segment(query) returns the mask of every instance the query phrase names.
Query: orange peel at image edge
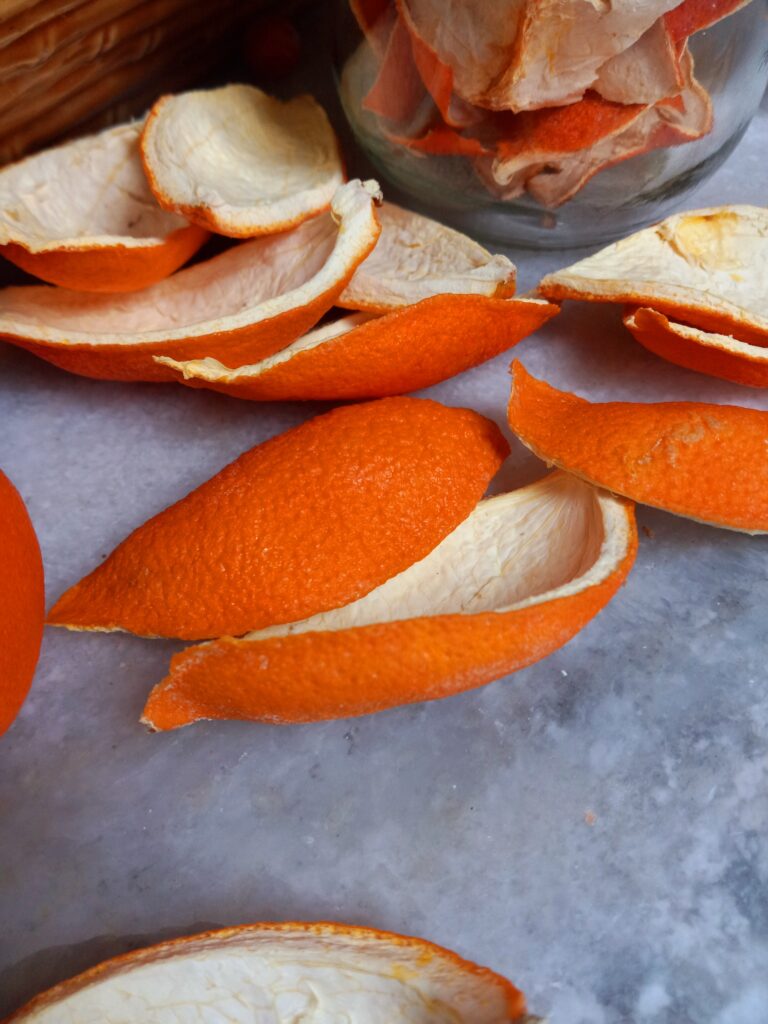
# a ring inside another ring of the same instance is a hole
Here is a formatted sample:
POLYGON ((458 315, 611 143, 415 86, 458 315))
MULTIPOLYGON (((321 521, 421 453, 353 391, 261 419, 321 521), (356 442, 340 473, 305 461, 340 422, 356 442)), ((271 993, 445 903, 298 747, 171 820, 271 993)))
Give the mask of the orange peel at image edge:
POLYGON ((182 362, 161 356, 155 359, 175 374, 180 383, 195 387, 209 388, 238 398, 265 401, 358 399, 400 394, 431 386, 479 364, 514 346, 557 314, 560 306, 535 299, 498 299, 475 295, 437 295, 376 318, 364 313, 352 314, 313 330, 283 350, 257 364, 231 368, 214 359, 182 362))
POLYGON ((524 995, 507 979, 431 942, 375 929, 325 922, 258 923, 217 930, 164 942, 110 959, 42 993, 6 1020, 5 1024, 61 1024, 61 1020, 111 1020, 116 1007, 126 1004, 151 1007, 153 1024, 172 1024, 180 1015, 202 1019, 202 1015, 226 1013, 235 999, 239 1008, 257 1014, 290 996, 293 1019, 305 1016, 320 998, 325 1013, 334 1019, 345 1016, 372 1024, 401 1019, 440 1024, 448 1018, 456 1024, 532 1024, 540 1019, 528 1016, 524 995))
POLYGON ((375 208, 382 198, 377 183, 354 180, 338 188, 328 212, 308 220, 289 232, 246 241, 207 261, 181 271, 151 287, 129 295, 90 295, 42 286, 12 287, 0 290, 0 337, 68 371, 101 379, 154 381, 173 379, 173 375, 151 357, 162 354, 179 360, 214 357, 232 366, 259 360, 281 349, 306 332, 336 302, 355 271, 375 246, 380 230, 375 208))
POLYGON ((768 533, 768 413, 738 406, 690 402, 634 403, 625 402, 593 403, 532 377, 517 360, 512 366, 513 380, 508 412, 509 425, 522 442, 539 457, 595 485, 645 504, 707 524, 753 534, 768 533))
POLYGON ((100 565, 59 599, 48 616, 49 624, 88 630, 127 630, 141 635, 200 639, 247 631, 303 618, 356 600, 426 555, 470 514, 510 450, 496 424, 471 410, 449 407, 427 399, 390 398, 368 403, 342 407, 308 421, 252 449, 176 503, 138 528, 100 565))
POLYGON ((364 715, 406 704, 446 697, 482 685, 542 659, 567 642, 608 603, 627 576, 634 561, 637 542, 632 504, 601 492, 565 473, 556 472, 528 487, 482 501, 432 552, 356 601, 315 616, 235 638, 227 637, 185 650, 172 659, 169 675, 151 691, 141 720, 156 731, 174 729, 202 719, 245 719, 284 725, 364 715))
POLYGON ((91 292, 127 292, 142 289, 167 277, 185 263, 208 238, 208 231, 175 214, 164 211, 154 201, 143 172, 138 147, 142 124, 125 124, 44 151, 0 170, 0 255, 39 278, 75 290, 91 292))

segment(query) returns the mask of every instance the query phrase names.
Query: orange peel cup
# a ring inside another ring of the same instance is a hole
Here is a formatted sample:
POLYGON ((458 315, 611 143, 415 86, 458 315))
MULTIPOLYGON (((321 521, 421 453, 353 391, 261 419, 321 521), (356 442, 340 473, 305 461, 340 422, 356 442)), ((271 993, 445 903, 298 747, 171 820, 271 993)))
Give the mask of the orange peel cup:
POLYGON ((532 377, 519 362, 515 362, 508 416, 510 426, 524 444, 545 461, 608 491, 706 524, 754 534, 768 533, 768 413, 736 406, 686 402, 648 403, 592 403, 532 377))
POLYGON ((8 729, 16 717, 30 688, 39 656, 45 615, 43 565, 39 544, 31 521, 21 496, 7 477, 0 470, 0 526, 3 538, 3 570, 0 576, 0 736, 8 729))
POLYGON ((124 1001, 152 1007, 158 1022, 184 1015, 196 1016, 230 1005, 232 1001, 257 1013, 289 998, 298 1017, 319 998, 332 1018, 346 1016, 369 1022, 401 1019, 446 1020, 446 1015, 457 1024, 532 1024, 538 1019, 527 1015, 524 994, 503 977, 428 941, 372 929, 325 922, 315 923, 290 922, 243 925, 168 941, 113 958, 39 995, 7 1020, 5 1024, 60 1024, 62 1019, 108 1019, 124 1001))
POLYGON ((0 254, 26 271, 46 281, 83 292, 127 292, 142 289, 163 279, 188 260, 208 237, 208 232, 176 214, 166 212, 155 205, 142 169, 138 146, 141 124, 124 124, 34 155, 0 170, 0 254))

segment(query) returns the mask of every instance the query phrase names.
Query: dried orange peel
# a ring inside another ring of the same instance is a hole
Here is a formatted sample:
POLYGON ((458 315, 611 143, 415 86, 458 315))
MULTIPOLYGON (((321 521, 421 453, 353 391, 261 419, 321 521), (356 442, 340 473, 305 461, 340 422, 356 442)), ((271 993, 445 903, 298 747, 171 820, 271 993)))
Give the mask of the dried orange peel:
POLYGON ((154 201, 142 169, 138 146, 141 124, 125 124, 39 153, 0 171, 0 255, 43 280, 77 290, 99 292, 124 292, 142 289, 168 276, 191 257, 209 235, 206 231, 175 214, 164 211, 154 201))
POLYGON ((152 107, 141 137, 141 153, 149 184, 159 205, 219 234, 237 237, 250 237, 287 230, 328 207, 344 176, 337 140, 323 108, 310 96, 300 96, 284 102, 248 85, 230 85, 216 89, 192 91, 163 97, 152 107))
POLYGON ((42 557, 35 531, 21 496, 7 477, 0 470, 0 529, 3 539, 3 559, 0 577, 0 736, 8 729, 18 713, 30 687, 39 656, 44 622, 44 581, 42 557))
POLYGON ((516 271, 514 264, 504 255, 492 255, 472 239, 432 219, 385 202, 378 211, 382 229, 380 237, 373 251, 357 270, 336 304, 350 309, 381 313, 386 312, 437 294, 454 293, 484 295, 506 298, 514 294, 516 271))
POLYGON ((429 386, 453 376, 508 350, 559 312, 559 306, 535 299, 498 299, 475 295, 437 295, 379 317, 357 312, 315 329, 294 343, 257 364, 231 368, 212 358, 183 362, 164 357, 155 357, 185 385, 212 389, 240 398, 264 401, 297 400, 359 399, 401 394, 429 386))
POLYGON ((169 675, 151 693, 141 719, 155 730, 174 729, 201 719, 236 718, 288 724, 363 715, 404 704, 445 697, 484 684, 537 661, 567 642, 609 601, 628 574, 634 559, 636 540, 632 506, 562 473, 555 473, 531 486, 483 501, 434 550, 357 601, 310 618, 252 633, 240 639, 227 637, 189 649, 173 658, 169 675))
POLYGON ((372 929, 331 923, 288 922, 255 924, 219 930, 165 942, 111 959, 37 996, 9 1019, 8 1024, 61 1024, 62 1020, 125 1020, 119 1009, 128 1005, 149 1008, 153 1024, 174 1024, 181 1019, 225 1019, 236 1002, 240 1019, 307 1020, 315 1017, 318 1002, 327 1020, 355 1019, 370 1024, 388 1024, 394 1020, 417 1024, 507 1024, 534 1024, 534 1018, 527 1015, 524 995, 505 978, 427 941, 372 929), (272 1014, 274 1006, 282 1008, 277 1017, 272 1014))
POLYGON ((589 257, 542 279, 538 293, 552 300, 573 299, 604 302, 617 302, 649 307, 702 330, 732 335, 738 341, 759 345, 768 342, 768 275, 763 271, 768 261, 768 209, 746 205, 716 207, 678 214, 611 245, 589 257))
POLYGON ((197 639, 247 631, 301 618, 354 601, 428 553, 471 512, 509 450, 496 425, 471 410, 450 408, 428 400, 393 398, 334 410, 252 449, 184 498, 137 529, 96 570, 62 596, 49 614, 49 624, 89 630, 123 629, 143 635, 197 639))
POLYGON ((591 483, 633 500, 708 524, 749 533, 768 533, 768 413, 742 407, 688 402, 649 403, 592 403, 567 392, 562 392, 531 376, 518 361, 514 363, 508 418, 514 433, 539 457, 591 483))
POLYGON ((65 369, 91 377, 124 380, 173 380, 173 375, 151 357, 162 354, 179 360, 214 357, 231 365, 252 362, 272 354, 301 336, 336 302, 354 272, 375 245, 380 231, 375 207, 381 196, 376 183, 355 181, 342 185, 334 197, 331 211, 306 221, 292 231, 247 241, 203 263, 190 267, 142 292, 119 297, 86 295, 47 287, 12 287, 0 291, 0 336, 65 369))
POLYGON ((747 344, 730 336, 706 331, 675 322, 654 309, 640 308, 631 310, 625 314, 623 322, 638 342, 661 358, 689 369, 751 387, 768 387, 768 346, 747 344))

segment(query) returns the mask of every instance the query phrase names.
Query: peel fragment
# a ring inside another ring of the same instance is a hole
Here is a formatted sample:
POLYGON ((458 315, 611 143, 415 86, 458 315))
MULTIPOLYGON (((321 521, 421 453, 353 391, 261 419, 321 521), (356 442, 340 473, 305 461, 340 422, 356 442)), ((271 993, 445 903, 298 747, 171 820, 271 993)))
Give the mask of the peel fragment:
POLYGON ((514 295, 516 271, 514 264, 505 256, 491 254, 470 238, 433 220, 390 203, 384 203, 379 212, 381 235, 372 253, 359 267, 338 300, 338 305, 355 310, 380 313, 387 312, 437 294, 454 293, 482 295, 504 298, 514 295))
POLYGON ((100 566, 61 597, 49 614, 49 624, 89 630, 123 629, 142 635, 196 639, 246 631, 304 617, 355 600, 428 553, 471 512, 509 450, 495 424, 470 410, 450 408, 425 399, 393 398, 333 410, 248 451, 207 482, 133 532, 100 566))
POLYGON ((514 363, 508 418, 514 433, 539 457, 595 485, 642 503, 711 525, 751 533, 768 533, 768 413, 740 407, 688 402, 650 403, 591 403, 567 392, 562 392, 531 376, 518 361, 514 363))
POLYGON ((159 356, 158 361, 173 371, 181 383, 216 390, 239 398, 265 401, 298 400, 358 399, 396 395, 431 386, 506 351, 559 312, 559 306, 532 299, 500 299, 468 295, 438 295, 375 318, 361 312, 317 328, 278 353, 257 364, 232 369, 213 359, 181 362, 159 356))
POLYGON ((768 275, 763 271, 768 261, 768 209, 746 205, 716 207, 674 215, 656 225, 636 233, 567 268, 545 277, 539 285, 539 294, 555 301, 566 299, 646 305, 702 330, 729 334, 739 341, 760 345, 768 339, 768 275))
POLYGON ((653 104, 679 93, 685 84, 673 35, 663 19, 659 19, 632 45, 609 60, 601 68, 592 88, 604 98, 616 102, 653 104))
POLYGON ((336 301, 355 270, 375 245, 380 230, 374 206, 381 198, 377 183, 355 181, 343 185, 335 194, 330 212, 304 222, 290 232, 248 241, 138 293, 125 296, 92 296, 46 287, 11 287, 0 291, 0 336, 71 372, 103 379, 132 380, 168 380, 174 376, 151 358, 157 354, 183 360, 212 356, 233 365, 255 361, 285 347, 311 327, 336 301))
POLYGON ((751 387, 768 387, 768 345, 754 345, 739 341, 728 335, 710 332, 671 321, 663 314, 648 308, 631 309, 622 321, 638 342, 661 358, 689 369, 751 387))
POLYGON ((174 729, 201 719, 235 718, 289 724, 363 715, 404 704, 445 697, 484 684, 541 659, 568 641, 609 601, 628 574, 635 556, 636 538, 632 505, 601 493, 566 474, 555 473, 529 487, 484 501, 428 555, 357 601, 321 615, 250 634, 240 640, 229 637, 186 650, 173 658, 169 675, 151 692, 142 720, 155 730, 174 729))
POLYGON ((153 1024, 175 1024, 180 1020, 235 1020, 265 1020, 282 1021, 359 1020, 371 1024, 445 1024, 534 1024, 534 1018, 527 1016, 524 995, 503 977, 430 942, 373 929, 330 923, 260 923, 218 930, 165 942, 113 958, 39 995, 10 1018, 9 1024, 70 1024, 76 1021, 99 1020, 127 1024, 138 1019, 131 1007, 149 1007, 153 1024))
POLYGON ((138 145, 141 123, 121 125, 44 151, 0 170, 0 255, 45 281, 86 292, 125 292, 141 289, 165 278, 190 258, 208 237, 207 232, 183 218, 158 208, 148 187, 141 165, 138 145))
POLYGON ((284 231, 327 209, 344 176, 337 140, 323 108, 310 96, 299 96, 283 103, 250 85, 231 85, 219 88, 192 91, 160 98, 151 109, 141 139, 141 155, 150 186, 159 205, 213 231, 233 237, 250 237, 284 231))

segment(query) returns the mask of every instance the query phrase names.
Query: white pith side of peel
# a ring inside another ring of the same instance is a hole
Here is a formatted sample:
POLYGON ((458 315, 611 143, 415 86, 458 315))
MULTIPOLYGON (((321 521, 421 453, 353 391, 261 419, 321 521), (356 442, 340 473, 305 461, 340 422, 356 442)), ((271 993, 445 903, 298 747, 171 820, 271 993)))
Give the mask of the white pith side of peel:
POLYGON ((373 1024, 509 1024, 505 994, 498 978, 489 974, 473 974, 437 949, 415 941, 399 941, 358 928, 342 933, 323 926, 266 929, 255 925, 141 951, 130 960, 115 964, 62 997, 22 1013, 17 1024, 162 1024, 178 1024, 181 1020, 203 1024, 311 1024, 333 1024, 341 1020, 373 1024))
POLYGON ((211 226, 222 233, 246 236, 277 230, 283 225, 296 224, 326 208, 345 177, 335 136, 324 109, 309 95, 281 101, 250 85, 231 85, 216 89, 192 91, 162 98, 152 110, 142 140, 143 154, 158 201, 168 208, 180 210, 195 219, 195 210, 203 211, 215 221, 211 226))
POLYGON ((378 213, 383 231, 374 250, 359 267, 339 299, 339 304, 350 308, 385 310, 399 308, 436 294, 448 293, 493 295, 500 286, 515 284, 516 266, 504 255, 492 255, 472 239, 436 221, 390 203, 384 203, 378 213))
POLYGON ((480 502, 471 515, 425 557, 351 604, 295 622, 248 633, 243 639, 254 641, 306 632, 342 630, 374 624, 430 616, 492 612, 503 613, 570 596, 607 580, 628 552, 631 535, 631 513, 627 504, 564 472, 558 470, 530 486, 480 502))
POLYGON ((17 243, 34 253, 120 246, 135 248, 161 245, 172 232, 190 225, 185 218, 160 208, 151 193, 140 160, 138 144, 143 122, 122 125, 43 151, 0 170, 0 244, 17 243))
POLYGON ((130 345, 139 343, 179 340, 247 327, 307 304, 342 281, 360 261, 360 253, 368 249, 378 230, 374 205, 381 198, 377 183, 354 180, 338 188, 329 211, 309 220, 289 232, 245 242, 208 261, 183 270, 138 293, 93 295, 44 286, 13 287, 0 290, 0 333, 51 343, 130 345))
MULTIPOLYGON (((663 317, 664 324, 659 326, 672 338, 676 337, 693 342, 705 348, 710 348, 748 359, 752 363, 763 363, 768 365, 768 348, 740 341, 731 336, 715 332, 710 332, 675 322, 662 314, 655 315, 663 317)), ((642 311, 655 314, 654 309, 639 309, 624 318, 624 324, 631 330, 640 330, 637 323, 637 313, 642 311)))
POLYGON ((768 333, 768 214, 768 209, 744 205, 700 209, 676 215, 604 248, 597 253, 543 279, 539 287, 541 294, 552 294, 555 288, 566 288, 574 298, 584 297, 654 306, 664 301, 685 306, 693 314, 698 310, 726 315, 768 333))
POLYGON ((632 45, 609 60, 601 67, 593 88, 607 100, 622 103, 655 103, 678 93, 682 86, 675 48, 663 20, 659 19, 632 45))

